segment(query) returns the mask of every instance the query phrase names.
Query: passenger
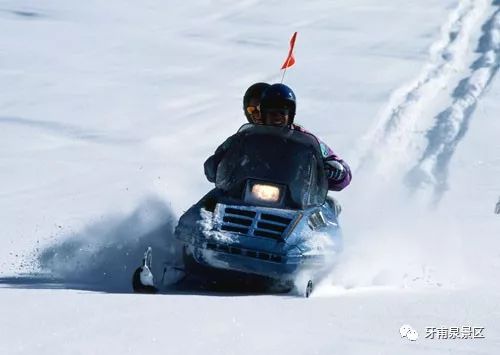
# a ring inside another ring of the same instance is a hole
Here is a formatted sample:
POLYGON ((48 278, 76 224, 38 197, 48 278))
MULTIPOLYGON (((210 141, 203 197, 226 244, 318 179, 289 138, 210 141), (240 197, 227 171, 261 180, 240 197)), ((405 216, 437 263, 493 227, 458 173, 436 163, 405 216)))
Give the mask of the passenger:
POLYGON ((258 124, 263 124, 261 117, 259 108, 260 104, 260 100, 263 93, 267 88, 271 86, 269 83, 260 82, 252 85, 247 89, 244 95, 243 100, 243 107, 244 113, 249 123, 258 124))

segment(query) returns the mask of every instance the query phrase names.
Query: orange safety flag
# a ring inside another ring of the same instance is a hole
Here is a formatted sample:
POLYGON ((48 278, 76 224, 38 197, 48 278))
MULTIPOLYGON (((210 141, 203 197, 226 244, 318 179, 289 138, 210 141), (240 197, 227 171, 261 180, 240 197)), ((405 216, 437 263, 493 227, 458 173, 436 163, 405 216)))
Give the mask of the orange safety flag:
POLYGON ((288 55, 286 59, 281 68, 281 69, 285 69, 290 67, 295 64, 295 59, 293 55, 293 50, 294 48, 297 35, 297 32, 295 32, 292 36, 290 42, 290 47, 288 55))

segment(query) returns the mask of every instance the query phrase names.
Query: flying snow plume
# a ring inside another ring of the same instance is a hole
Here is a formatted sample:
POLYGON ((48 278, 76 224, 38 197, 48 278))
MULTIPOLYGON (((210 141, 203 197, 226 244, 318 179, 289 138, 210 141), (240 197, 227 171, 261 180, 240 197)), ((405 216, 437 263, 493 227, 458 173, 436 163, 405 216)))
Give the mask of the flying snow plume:
POLYGON ((417 196, 410 195, 402 184, 384 184, 382 179, 378 179, 373 175, 360 172, 343 212, 341 216, 341 224, 350 228, 344 228, 344 250, 334 270, 320 286, 317 295, 329 295, 348 290, 358 290, 364 288, 381 288, 414 289, 444 287, 460 287, 472 277, 466 261, 467 238, 454 217, 437 209, 432 209, 417 196), (378 181, 378 186, 372 183, 378 181))
POLYGON ((40 271, 53 277, 65 287, 112 292, 126 292, 131 291, 131 279, 133 271, 140 265, 145 249, 150 245, 153 249, 153 267, 155 272, 161 275, 163 261, 174 262, 178 255, 173 236, 175 217, 164 203, 155 198, 150 198, 142 203, 135 211, 128 216, 122 217, 111 217, 88 226, 84 230, 66 236, 45 248, 37 256, 40 271))

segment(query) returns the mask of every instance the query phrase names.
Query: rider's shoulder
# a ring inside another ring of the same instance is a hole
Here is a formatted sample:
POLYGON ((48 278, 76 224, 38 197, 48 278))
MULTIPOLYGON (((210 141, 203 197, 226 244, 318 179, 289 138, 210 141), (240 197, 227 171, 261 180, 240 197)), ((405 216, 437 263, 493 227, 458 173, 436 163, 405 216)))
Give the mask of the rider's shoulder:
POLYGON ((245 123, 240 127, 236 133, 236 134, 241 133, 243 133, 250 130, 257 125, 249 123, 245 123))
POLYGON ((313 138, 320 143, 320 141, 315 134, 307 130, 302 126, 298 124, 293 123, 291 126, 291 129, 297 132, 303 133, 313 138))
POLYGON ((304 133, 310 133, 310 132, 306 130, 303 126, 299 125, 300 124, 293 123, 291 126, 292 129, 296 131, 298 131, 304 133))
POLYGON ((307 134, 315 139, 318 143, 320 147, 321 152, 324 158, 328 157, 331 153, 331 151, 329 147, 314 134, 311 132, 307 130, 302 126, 298 124, 293 123, 291 127, 294 130, 303 133, 307 134))

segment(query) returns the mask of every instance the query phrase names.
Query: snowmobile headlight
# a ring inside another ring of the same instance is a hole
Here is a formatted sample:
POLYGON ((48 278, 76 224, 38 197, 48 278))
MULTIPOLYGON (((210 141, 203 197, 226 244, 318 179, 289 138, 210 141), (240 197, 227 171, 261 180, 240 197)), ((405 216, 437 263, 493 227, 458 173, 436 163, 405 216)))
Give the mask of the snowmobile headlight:
POLYGON ((256 199, 267 202, 279 202, 281 194, 280 188, 276 186, 265 184, 261 184, 257 183, 252 186, 251 191, 252 196, 256 199))
POLYGON ((285 186, 283 185, 271 183, 264 181, 260 181, 249 179, 246 184, 246 187, 244 193, 244 201, 250 204, 254 204, 272 206, 276 207, 280 206, 283 202, 285 193, 285 186))

